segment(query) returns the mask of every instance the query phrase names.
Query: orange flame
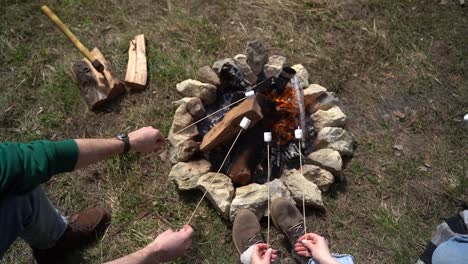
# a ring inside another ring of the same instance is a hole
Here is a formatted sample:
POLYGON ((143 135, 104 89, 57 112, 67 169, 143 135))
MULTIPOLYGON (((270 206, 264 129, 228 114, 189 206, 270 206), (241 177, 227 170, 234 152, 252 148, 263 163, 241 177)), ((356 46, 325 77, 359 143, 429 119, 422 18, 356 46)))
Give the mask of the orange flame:
POLYGON ((296 126, 296 118, 298 114, 298 108, 294 89, 288 85, 284 91, 281 95, 271 92, 266 95, 268 98, 276 103, 276 111, 278 111, 281 118, 280 120, 273 124, 272 129, 273 135, 277 144, 280 145, 284 145, 294 139, 294 130, 296 126))

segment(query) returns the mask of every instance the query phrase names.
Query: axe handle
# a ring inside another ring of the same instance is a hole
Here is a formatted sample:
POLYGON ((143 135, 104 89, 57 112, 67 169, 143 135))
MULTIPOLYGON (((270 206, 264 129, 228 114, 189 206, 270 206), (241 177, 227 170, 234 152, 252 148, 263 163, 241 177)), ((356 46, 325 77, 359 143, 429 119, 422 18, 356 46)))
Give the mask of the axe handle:
POLYGON ((104 67, 96 58, 80 41, 68 28, 46 5, 45 5, 40 8, 56 26, 67 36, 74 45, 88 60, 92 62, 93 67, 99 72, 103 72, 104 68, 104 67))

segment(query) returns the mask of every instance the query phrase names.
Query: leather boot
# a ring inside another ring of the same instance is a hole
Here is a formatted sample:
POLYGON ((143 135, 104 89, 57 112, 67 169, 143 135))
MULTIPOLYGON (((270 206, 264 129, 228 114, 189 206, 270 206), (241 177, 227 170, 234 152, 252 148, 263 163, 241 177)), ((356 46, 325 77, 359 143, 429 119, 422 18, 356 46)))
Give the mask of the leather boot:
POLYGON ((294 246, 300 237, 305 234, 304 228, 303 217, 299 211, 294 204, 283 198, 278 198, 271 202, 271 218, 273 222, 277 229, 281 231, 287 238, 293 248, 292 255, 297 262, 302 263, 308 263, 309 258, 298 256, 294 250, 294 246))
POLYGON ((233 237, 233 241, 239 254, 241 254, 247 249, 251 246, 260 243, 264 243, 261 233, 261 228, 257 218, 254 213, 249 210, 245 209, 241 209, 237 214, 234 220, 232 235, 233 237))
POLYGON ((33 255, 38 264, 48 263, 52 264, 57 263, 62 263, 67 254, 76 249, 79 249, 95 241, 98 237, 104 233, 110 222, 110 214, 105 208, 93 208, 87 209, 70 217, 68 221, 68 225, 64 233, 56 243, 54 247, 46 249, 41 249, 33 248, 33 255))

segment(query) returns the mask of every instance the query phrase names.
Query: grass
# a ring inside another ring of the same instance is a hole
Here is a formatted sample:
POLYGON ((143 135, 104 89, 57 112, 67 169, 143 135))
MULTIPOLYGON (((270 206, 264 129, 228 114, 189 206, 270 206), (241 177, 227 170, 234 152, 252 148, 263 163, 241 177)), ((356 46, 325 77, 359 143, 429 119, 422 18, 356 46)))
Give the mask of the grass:
MULTIPOLYGON (((80 137, 109 137, 120 131, 128 131, 152 124, 167 133, 172 122, 173 108, 171 102, 181 98, 174 90, 176 83, 194 77, 197 69, 216 60, 242 53, 247 41, 258 38, 264 41, 272 53, 286 56, 290 62, 304 64, 311 74, 311 82, 320 84, 337 93, 350 120, 349 128, 357 139, 358 149, 345 170, 346 182, 324 197, 328 213, 308 216, 308 228, 328 237, 333 251, 353 254, 359 263, 415 263, 438 223, 467 206, 468 181, 466 156, 468 143, 460 118, 468 111, 467 10, 452 3, 444 6, 428 0, 359 0, 337 1, 304 0, 216 1, 137 1, 89 0, 45 1, 89 48, 98 47, 112 64, 118 76, 123 77, 126 69, 128 41, 137 34, 146 33, 150 86, 145 92, 125 95, 117 108, 95 113, 88 110, 75 82, 71 78, 70 65, 82 57, 40 11, 40 4, 31 0, 18 1, 8 0, 2 4, 2 22, 0 28, 0 140, 5 141, 27 141, 46 138, 55 140, 80 137), (418 168, 430 159, 431 168, 424 172, 418 168), (393 110, 406 113, 405 119, 395 118, 393 110), (396 144, 405 147, 399 156, 392 147, 396 144)), ((71 257, 69 263, 98 263, 125 255, 142 247, 167 228, 177 228, 183 225, 200 196, 199 192, 179 193, 174 185, 166 180, 171 166, 153 155, 131 155, 107 160, 84 170, 54 177, 46 186, 51 201, 66 215, 98 204, 110 207, 113 213, 112 224, 106 236, 95 245, 71 257)), ((234 263, 238 257, 231 240, 231 225, 219 217, 208 203, 204 203, 194 223, 196 230, 192 254, 177 263, 234 263)), ((18 240, 5 256, 6 263, 31 263, 32 256, 24 243, 18 240)), ((284 248, 283 237, 274 231, 273 246, 284 248)))

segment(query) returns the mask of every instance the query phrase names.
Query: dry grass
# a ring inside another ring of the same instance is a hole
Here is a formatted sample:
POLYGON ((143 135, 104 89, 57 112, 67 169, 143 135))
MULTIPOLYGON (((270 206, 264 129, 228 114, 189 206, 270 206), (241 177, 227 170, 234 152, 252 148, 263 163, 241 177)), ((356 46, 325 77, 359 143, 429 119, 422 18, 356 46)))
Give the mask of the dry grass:
MULTIPOLYGON (((323 215, 311 214, 308 218, 309 228, 328 237, 333 251, 352 253, 360 263, 414 263, 437 224, 466 205, 468 188, 467 140, 460 117, 468 111, 467 10, 452 4, 441 7, 434 1, 353 0, 339 1, 310 0, 176 1, 143 1, 89 0, 45 1, 86 44, 100 48, 122 78, 126 68, 128 41, 139 33, 145 33, 148 43, 148 59, 151 79, 149 89, 142 93, 127 95, 114 107, 98 113, 89 112, 71 77, 70 65, 81 57, 41 13, 36 1, 6 1, 2 5, 3 18, 0 27, 0 92, 0 138, 4 140, 25 141, 44 138, 55 139, 74 137, 106 137, 147 125, 158 126, 166 133, 171 122, 173 109, 170 103, 180 97, 174 91, 175 83, 194 76, 197 68, 242 52, 247 41, 258 38, 266 43, 272 54, 286 55, 291 63, 303 63, 311 74, 311 82, 319 83, 338 94, 351 121, 349 127, 358 141, 357 153, 345 170, 347 182, 339 185, 325 197, 328 212, 323 215), (391 147, 399 143, 405 148, 399 157, 391 147), (425 173, 418 168, 429 160, 431 167, 425 173), (407 116, 400 120, 393 111, 403 111, 407 116)), ((97 263, 124 255, 145 245, 164 229, 181 227, 200 196, 199 192, 178 193, 172 183, 166 181, 170 165, 154 156, 131 155, 110 159, 85 170, 55 177, 47 185, 50 198, 63 213, 68 214, 96 204, 105 204, 113 209, 112 225, 104 238, 94 246, 72 257, 69 263, 97 263)), ((196 231, 194 253, 179 263, 235 263, 237 255, 231 241, 230 224, 220 219, 207 202, 201 208, 195 223, 196 231)), ((6 263, 24 263, 32 260, 26 245, 18 241, 5 257, 6 263)), ((284 249, 283 238, 275 232, 274 246, 284 249)))

